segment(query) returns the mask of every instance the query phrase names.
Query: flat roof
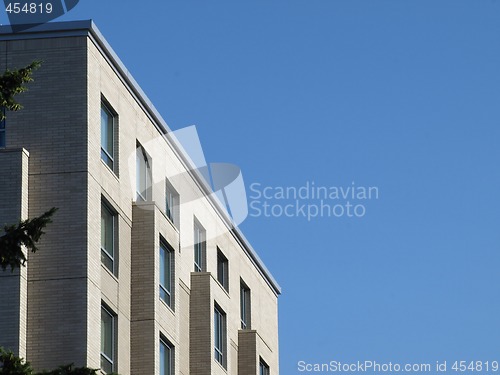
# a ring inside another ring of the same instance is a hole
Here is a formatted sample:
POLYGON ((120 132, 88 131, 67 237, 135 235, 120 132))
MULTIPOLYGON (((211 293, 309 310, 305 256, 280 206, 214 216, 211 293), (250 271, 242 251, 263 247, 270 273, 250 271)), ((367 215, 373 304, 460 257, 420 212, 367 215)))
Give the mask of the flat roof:
POLYGON ((208 199, 241 245, 245 252, 277 296, 281 293, 281 288, 249 242, 238 227, 234 225, 232 220, 223 206, 214 196, 211 188, 192 162, 189 156, 175 138, 171 136, 171 129, 117 55, 92 20, 82 20, 80 21, 58 22, 51 22, 43 24, 15 33, 10 25, 0 26, 0 41, 62 37, 85 36, 92 38, 97 46, 126 86, 148 115, 159 131, 165 136, 189 171, 200 188, 205 192, 208 199))

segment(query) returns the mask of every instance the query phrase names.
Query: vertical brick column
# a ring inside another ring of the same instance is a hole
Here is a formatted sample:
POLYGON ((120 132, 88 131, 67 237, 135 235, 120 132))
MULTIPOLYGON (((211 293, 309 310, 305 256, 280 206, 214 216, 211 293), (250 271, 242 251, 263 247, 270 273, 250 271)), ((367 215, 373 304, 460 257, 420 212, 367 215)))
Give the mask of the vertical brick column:
POLYGON ((254 330, 240 330, 238 333, 238 375, 257 375, 257 332, 254 330))
MULTIPOLYGON (((9 269, 0 272, 0 318, 0 345, 23 357, 26 355, 27 277, 27 269, 23 267, 13 272, 9 269)), ((0 196, 2 200, 0 207, 0 236, 3 232, 3 226, 7 224, 14 224, 27 218, 28 214, 28 165, 29 153, 23 149, 5 149, 0 151, 0 175, 2 179, 0 186, 0 196)))
POLYGON ((136 375, 159 373, 155 368, 159 338, 155 333, 155 304, 158 290, 155 279, 155 210, 150 206, 145 205, 139 206, 134 204, 133 209, 132 244, 131 309, 131 374, 136 375))
POLYGON ((212 341, 211 337, 212 323, 212 306, 211 301, 212 297, 211 288, 211 273, 192 272, 191 277, 190 312, 190 375, 210 375, 212 364, 212 341))

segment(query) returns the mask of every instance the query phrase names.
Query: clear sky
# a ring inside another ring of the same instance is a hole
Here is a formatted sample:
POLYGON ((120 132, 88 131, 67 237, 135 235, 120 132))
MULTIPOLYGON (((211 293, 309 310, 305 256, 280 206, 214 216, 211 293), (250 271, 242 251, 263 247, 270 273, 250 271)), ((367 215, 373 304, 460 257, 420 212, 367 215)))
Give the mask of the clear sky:
MULTIPOLYGON (((108 1, 85 0, 59 21, 92 18, 173 130, 196 124, 208 161, 234 163, 241 168, 251 204, 257 187, 301 187, 308 183, 328 187, 377 187, 379 199, 326 199, 329 205, 362 204, 365 211, 363 217, 325 216, 308 219, 299 212, 279 217, 251 216, 240 226, 284 290, 279 300, 281 375, 299 374, 298 362, 360 361, 371 360, 387 363, 430 363, 461 360, 500 361, 500 15, 500 1, 422 0, 316 0, 108 1)), ((255 202, 283 208, 287 203, 318 207, 318 199, 284 200, 272 197, 255 202)))

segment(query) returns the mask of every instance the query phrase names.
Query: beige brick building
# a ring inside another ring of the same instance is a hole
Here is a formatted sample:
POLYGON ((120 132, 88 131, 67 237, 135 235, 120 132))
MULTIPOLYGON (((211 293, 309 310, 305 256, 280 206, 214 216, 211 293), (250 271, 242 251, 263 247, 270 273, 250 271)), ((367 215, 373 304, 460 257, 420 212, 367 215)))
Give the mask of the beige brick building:
POLYGON ((281 289, 240 231, 233 226, 229 217, 185 152, 173 138, 166 124, 91 21, 46 24, 21 33, 11 33, 6 27, 0 28, 0 68, 21 68, 34 60, 42 60, 43 64, 21 100, 26 109, 9 115, 0 129, 0 225, 39 215, 54 206, 59 209, 36 254, 29 254, 28 266, 16 272, 0 272, 0 345, 13 350, 29 360, 37 370, 48 369, 70 362, 124 375, 211 374, 231 374, 248 375, 279 373, 277 299, 281 289))

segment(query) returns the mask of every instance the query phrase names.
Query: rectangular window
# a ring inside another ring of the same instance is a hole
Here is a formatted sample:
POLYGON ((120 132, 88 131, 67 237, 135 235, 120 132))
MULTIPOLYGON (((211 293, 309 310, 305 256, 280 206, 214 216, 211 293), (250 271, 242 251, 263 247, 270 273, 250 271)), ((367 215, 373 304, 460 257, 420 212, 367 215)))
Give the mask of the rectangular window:
POLYGON ((138 144, 136 152, 136 179, 137 201, 149 201, 151 198, 151 181, 152 181, 150 160, 143 147, 138 144))
POLYGON ((160 375, 169 375, 174 374, 173 367, 174 363, 173 358, 174 350, 173 346, 169 344, 166 340, 160 339, 160 375))
POLYGON ((223 311, 218 305, 215 305, 214 312, 214 352, 215 358, 225 369, 226 365, 226 315, 223 311))
POLYGON ((164 240, 160 240, 160 283, 159 287, 160 293, 160 297, 168 306, 172 307, 172 295, 173 275, 173 261, 174 251, 166 244, 164 240))
POLYGON ((270 370, 268 365, 260 358, 259 363, 259 375, 268 375, 270 374, 270 370))
POLYGON ((172 222, 176 228, 179 228, 179 195, 170 183, 167 180, 166 187, 166 215, 172 222))
POLYGON ((240 305, 241 325, 241 329, 251 329, 251 307, 250 290, 246 284, 240 279, 240 305))
POLYGON ((106 203, 102 202, 101 205, 101 260, 104 265, 115 275, 115 258, 116 248, 115 244, 116 234, 116 221, 117 215, 113 211, 106 203))
POLYGON ((101 306, 101 367, 104 372, 108 374, 113 372, 116 367, 115 360, 115 344, 116 316, 103 306, 101 306))
POLYGON ((206 247, 206 239, 205 241, 206 235, 205 230, 198 223, 194 223, 194 268, 195 272, 203 272, 204 270, 205 262, 204 262, 206 247))
POLYGON ((114 171, 115 152, 115 127, 116 123, 115 118, 116 117, 111 110, 109 106, 102 102, 101 105, 101 157, 104 162, 114 171))
POLYGON ((227 291, 229 290, 229 285, 228 287, 229 281, 228 268, 228 260, 224 255, 218 247, 217 249, 217 279, 224 289, 227 291))

